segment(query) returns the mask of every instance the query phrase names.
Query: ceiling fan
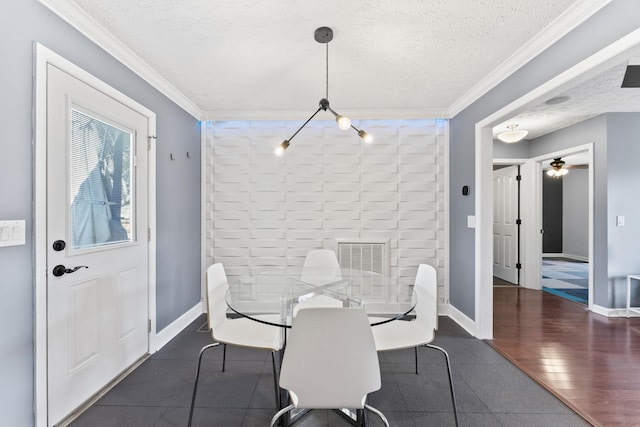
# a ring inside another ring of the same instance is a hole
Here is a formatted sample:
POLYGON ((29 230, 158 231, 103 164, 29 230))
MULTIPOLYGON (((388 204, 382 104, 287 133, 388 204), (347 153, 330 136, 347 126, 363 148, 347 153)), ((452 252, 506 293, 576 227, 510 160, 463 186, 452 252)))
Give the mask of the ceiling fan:
POLYGON ((550 163, 551 167, 546 170, 546 174, 551 177, 558 179, 565 175, 569 172, 569 169, 588 169, 588 164, 576 165, 566 165, 566 162, 559 157, 554 159, 550 163))

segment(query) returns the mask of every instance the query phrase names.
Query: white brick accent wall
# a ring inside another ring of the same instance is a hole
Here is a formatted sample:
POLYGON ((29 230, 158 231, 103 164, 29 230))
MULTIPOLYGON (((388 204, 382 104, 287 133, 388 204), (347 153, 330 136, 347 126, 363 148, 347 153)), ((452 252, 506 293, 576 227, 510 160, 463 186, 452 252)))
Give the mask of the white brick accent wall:
POLYGON ((270 121, 250 121, 206 122, 206 263, 222 262, 230 277, 246 275, 273 267, 301 266, 307 251, 316 248, 337 249, 337 239, 389 241, 390 274, 414 278, 419 263, 427 263, 437 267, 441 298, 448 294, 444 288, 444 184, 445 120, 372 120, 354 124, 375 136, 373 144, 364 144, 353 131, 340 131, 333 120, 310 122, 293 140, 289 148, 281 158, 274 155, 274 148, 297 129, 301 122, 270 121))

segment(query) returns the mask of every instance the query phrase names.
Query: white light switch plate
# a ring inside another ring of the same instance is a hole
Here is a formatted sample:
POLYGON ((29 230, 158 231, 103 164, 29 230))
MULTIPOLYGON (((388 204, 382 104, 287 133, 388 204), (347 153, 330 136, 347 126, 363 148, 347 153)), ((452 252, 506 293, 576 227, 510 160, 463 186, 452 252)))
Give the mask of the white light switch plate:
POLYGON ((468 228, 475 228, 476 226, 476 217, 472 215, 467 217, 467 224, 468 228))
POLYGON ((25 245, 25 237, 26 231, 25 220, 4 220, 0 222, 0 247, 20 245, 25 245))
POLYGON ((625 226, 625 217, 623 216, 616 216, 616 226, 621 227, 625 226))

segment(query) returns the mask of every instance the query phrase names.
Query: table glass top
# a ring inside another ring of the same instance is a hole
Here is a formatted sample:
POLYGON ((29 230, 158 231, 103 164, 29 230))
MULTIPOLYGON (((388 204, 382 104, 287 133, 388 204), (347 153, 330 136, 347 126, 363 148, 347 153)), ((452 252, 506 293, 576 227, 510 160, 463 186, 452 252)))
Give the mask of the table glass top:
POLYGON ((229 288, 226 294, 226 300, 230 312, 262 322, 286 327, 290 326, 296 311, 303 307, 324 306, 349 307, 363 306, 372 320, 372 325, 403 317, 412 311, 415 306, 415 297, 413 291, 413 280, 406 278, 398 278, 365 271, 342 269, 312 268, 302 272, 289 269, 271 270, 250 276, 230 279, 229 288))

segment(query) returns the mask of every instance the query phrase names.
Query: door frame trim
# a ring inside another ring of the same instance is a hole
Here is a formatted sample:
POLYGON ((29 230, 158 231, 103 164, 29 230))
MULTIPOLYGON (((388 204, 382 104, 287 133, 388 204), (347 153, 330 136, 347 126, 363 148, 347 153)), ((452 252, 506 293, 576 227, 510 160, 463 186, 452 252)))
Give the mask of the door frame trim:
MULTIPOLYGON (((53 65, 136 111, 148 119, 148 136, 156 136, 156 116, 153 112, 41 44, 36 42, 34 46, 34 114, 33 118, 34 140, 34 156, 33 160, 34 174, 33 234, 34 260, 33 268, 34 286, 34 414, 36 427, 44 427, 48 426, 47 355, 47 233, 47 166, 47 64, 53 65)), ((156 146, 152 142, 148 151, 148 225, 150 229, 150 238, 148 242, 148 311, 151 322, 151 330, 148 335, 148 352, 153 353, 156 349, 156 169, 156 146)))

